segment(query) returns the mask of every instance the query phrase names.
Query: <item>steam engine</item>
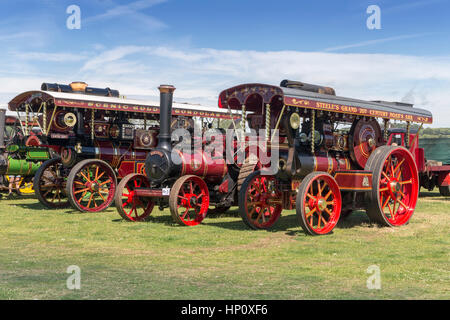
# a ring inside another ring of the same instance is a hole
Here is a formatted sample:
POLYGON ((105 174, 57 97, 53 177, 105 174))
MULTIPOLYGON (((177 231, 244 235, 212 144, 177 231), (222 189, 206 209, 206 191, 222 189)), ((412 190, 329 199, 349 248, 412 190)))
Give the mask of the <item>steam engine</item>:
MULTIPOLYGON (((170 187, 179 177, 189 175, 194 175, 203 179, 210 185, 218 186, 222 183, 227 184, 227 191, 234 182, 228 175, 228 167, 224 156, 221 153, 217 158, 203 151, 203 148, 198 149, 194 148, 189 151, 176 149, 171 138, 172 106, 174 87, 164 85, 159 87, 161 93, 160 96, 160 129, 158 139, 158 145, 150 150, 145 161, 145 169, 146 175, 153 187, 170 187)), ((205 146, 206 142, 203 138, 193 136, 191 148, 197 144, 205 146)), ((213 192, 211 195, 215 202, 221 202, 220 197, 213 192)))

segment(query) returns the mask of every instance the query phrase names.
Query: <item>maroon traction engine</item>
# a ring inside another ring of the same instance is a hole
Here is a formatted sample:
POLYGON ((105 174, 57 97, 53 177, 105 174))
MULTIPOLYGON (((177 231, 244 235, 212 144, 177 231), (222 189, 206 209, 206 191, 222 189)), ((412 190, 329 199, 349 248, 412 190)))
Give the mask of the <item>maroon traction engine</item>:
MULTIPOLYGON (((44 83, 40 91, 31 91, 20 94, 9 103, 9 109, 26 113, 36 120, 42 135, 43 144, 55 150, 60 157, 45 162, 35 175, 34 186, 36 194, 41 203, 49 208, 64 208, 70 205, 83 212, 98 212, 107 208, 114 200, 118 180, 132 173, 144 173, 146 156, 158 143, 160 109, 158 102, 127 99, 120 96, 117 90, 89 88, 85 83, 76 82, 69 85, 49 84, 44 83)), ((226 111, 178 102, 172 110, 173 116, 171 127, 192 129, 195 118, 206 119, 231 119, 226 111)))
POLYGON ((266 128, 270 140, 270 129, 279 129, 279 156, 277 172, 256 171, 246 177, 240 188, 239 199, 240 212, 243 220, 249 227, 256 229, 270 228, 278 219, 283 209, 296 209, 298 221, 306 233, 314 235, 326 234, 332 231, 341 216, 345 216, 358 209, 365 209, 371 221, 387 226, 400 226, 408 222, 414 211, 418 197, 419 185, 418 171, 414 158, 406 147, 386 145, 390 120, 406 121, 408 130, 412 122, 432 123, 432 113, 405 104, 379 101, 374 102, 338 97, 332 88, 284 80, 280 86, 260 84, 244 84, 223 91, 219 98, 219 107, 252 112, 248 117, 249 127, 253 129, 266 128))
MULTIPOLYGON (((155 205, 159 206, 160 210, 168 206, 174 221, 180 225, 189 226, 199 225, 206 216, 209 206, 214 206, 221 211, 227 210, 237 200, 236 182, 240 169, 234 163, 227 164, 224 154, 210 154, 203 150, 216 140, 208 140, 204 137, 193 136, 192 146, 197 145, 200 149, 178 150, 174 149, 172 138, 172 101, 175 88, 167 85, 159 86, 160 92, 160 128, 157 146, 149 150, 145 163, 145 173, 127 175, 119 184, 115 198, 116 207, 120 215, 128 221, 143 221, 150 215, 155 205)), ((219 131, 220 138, 217 143, 222 144, 221 150, 225 153, 225 140, 223 131, 219 131)))

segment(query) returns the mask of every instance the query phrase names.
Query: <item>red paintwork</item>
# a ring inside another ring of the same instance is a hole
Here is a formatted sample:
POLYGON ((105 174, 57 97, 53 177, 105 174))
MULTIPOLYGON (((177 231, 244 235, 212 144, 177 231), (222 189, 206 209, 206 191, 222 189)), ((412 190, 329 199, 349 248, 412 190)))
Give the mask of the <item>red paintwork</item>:
POLYGON ((319 171, 326 172, 331 174, 339 170, 352 170, 351 162, 350 158, 343 156, 337 159, 328 155, 322 155, 316 154, 314 156, 315 166, 314 171, 319 171))
POLYGON ((163 195, 163 191, 160 189, 139 188, 138 188, 135 191, 136 196, 141 197, 159 198, 168 197, 168 196, 163 195))
MULTIPOLYGON (((80 108, 89 109, 104 110, 117 111, 132 112, 154 114, 160 114, 160 108, 155 106, 129 105, 127 104, 117 103, 114 104, 110 103, 95 102, 89 101, 84 101, 72 99, 61 99, 57 98, 53 100, 56 106, 65 107, 80 108)), ((190 110, 182 109, 174 107, 173 110, 172 115, 177 116, 200 117, 214 118, 225 119, 231 119, 230 115, 226 113, 222 113, 210 111, 190 110)), ((239 116, 234 116, 234 118, 239 118, 239 116)))
POLYGON ((334 177, 341 190, 346 191, 368 191, 372 189, 372 172, 356 171, 337 171, 334 177))
POLYGON ((109 141, 95 140, 96 152, 96 158, 103 160, 110 164, 114 168, 118 168, 118 178, 120 179, 131 173, 143 173, 143 169, 147 153, 145 150, 137 150, 133 148, 133 144, 130 142, 120 142, 118 146, 115 148, 113 142, 109 141))
POLYGON ((188 175, 195 175, 201 177, 210 182, 220 182, 228 171, 226 160, 222 158, 213 159, 211 156, 204 152, 199 152, 191 154, 193 155, 178 152, 182 161, 182 169, 181 176, 188 175))

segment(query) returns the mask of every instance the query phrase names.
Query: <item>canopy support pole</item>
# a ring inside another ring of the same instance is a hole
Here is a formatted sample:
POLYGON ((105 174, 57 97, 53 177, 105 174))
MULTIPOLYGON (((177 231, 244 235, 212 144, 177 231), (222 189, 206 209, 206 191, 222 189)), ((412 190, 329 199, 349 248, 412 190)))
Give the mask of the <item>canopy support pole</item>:
POLYGON ((411 124, 408 120, 407 122, 407 126, 406 141, 406 148, 409 149, 410 145, 410 128, 411 124))
POLYGON ((95 121, 95 111, 93 108, 91 111, 91 139, 93 143, 95 136, 95 127, 94 129, 95 121))
POLYGON ((384 139, 386 144, 388 141, 388 135, 389 123, 389 119, 384 119, 384 139))
POLYGON ((277 130, 278 130, 281 119, 284 113, 284 111, 286 107, 286 105, 283 105, 283 107, 280 114, 275 127, 275 130, 272 134, 272 136, 270 140, 270 142, 271 144, 273 140, 275 135, 275 131, 277 130))
POLYGON ((311 116, 311 152, 314 153, 315 151, 315 111, 313 108, 311 116))
POLYGON ((53 122, 54 118, 57 108, 56 104, 52 114, 49 125, 48 126, 46 133, 46 135, 48 135, 51 127, 51 125, 53 122))
POLYGON ((271 115, 271 108, 270 104, 266 104, 266 141, 269 141, 270 137, 270 133, 271 115))

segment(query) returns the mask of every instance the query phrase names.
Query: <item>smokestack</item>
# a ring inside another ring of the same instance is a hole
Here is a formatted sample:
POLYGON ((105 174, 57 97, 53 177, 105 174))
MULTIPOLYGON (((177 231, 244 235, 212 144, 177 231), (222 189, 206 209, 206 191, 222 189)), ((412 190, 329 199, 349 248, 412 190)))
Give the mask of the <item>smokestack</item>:
POLYGON ((158 148, 164 149, 170 152, 171 150, 171 125, 172 113, 173 93, 176 88, 170 85, 162 85, 158 88, 160 92, 160 132, 158 138, 158 148))
POLYGON ((0 109, 0 149, 5 149, 4 137, 5 131, 6 112, 6 110, 4 109, 0 109))

